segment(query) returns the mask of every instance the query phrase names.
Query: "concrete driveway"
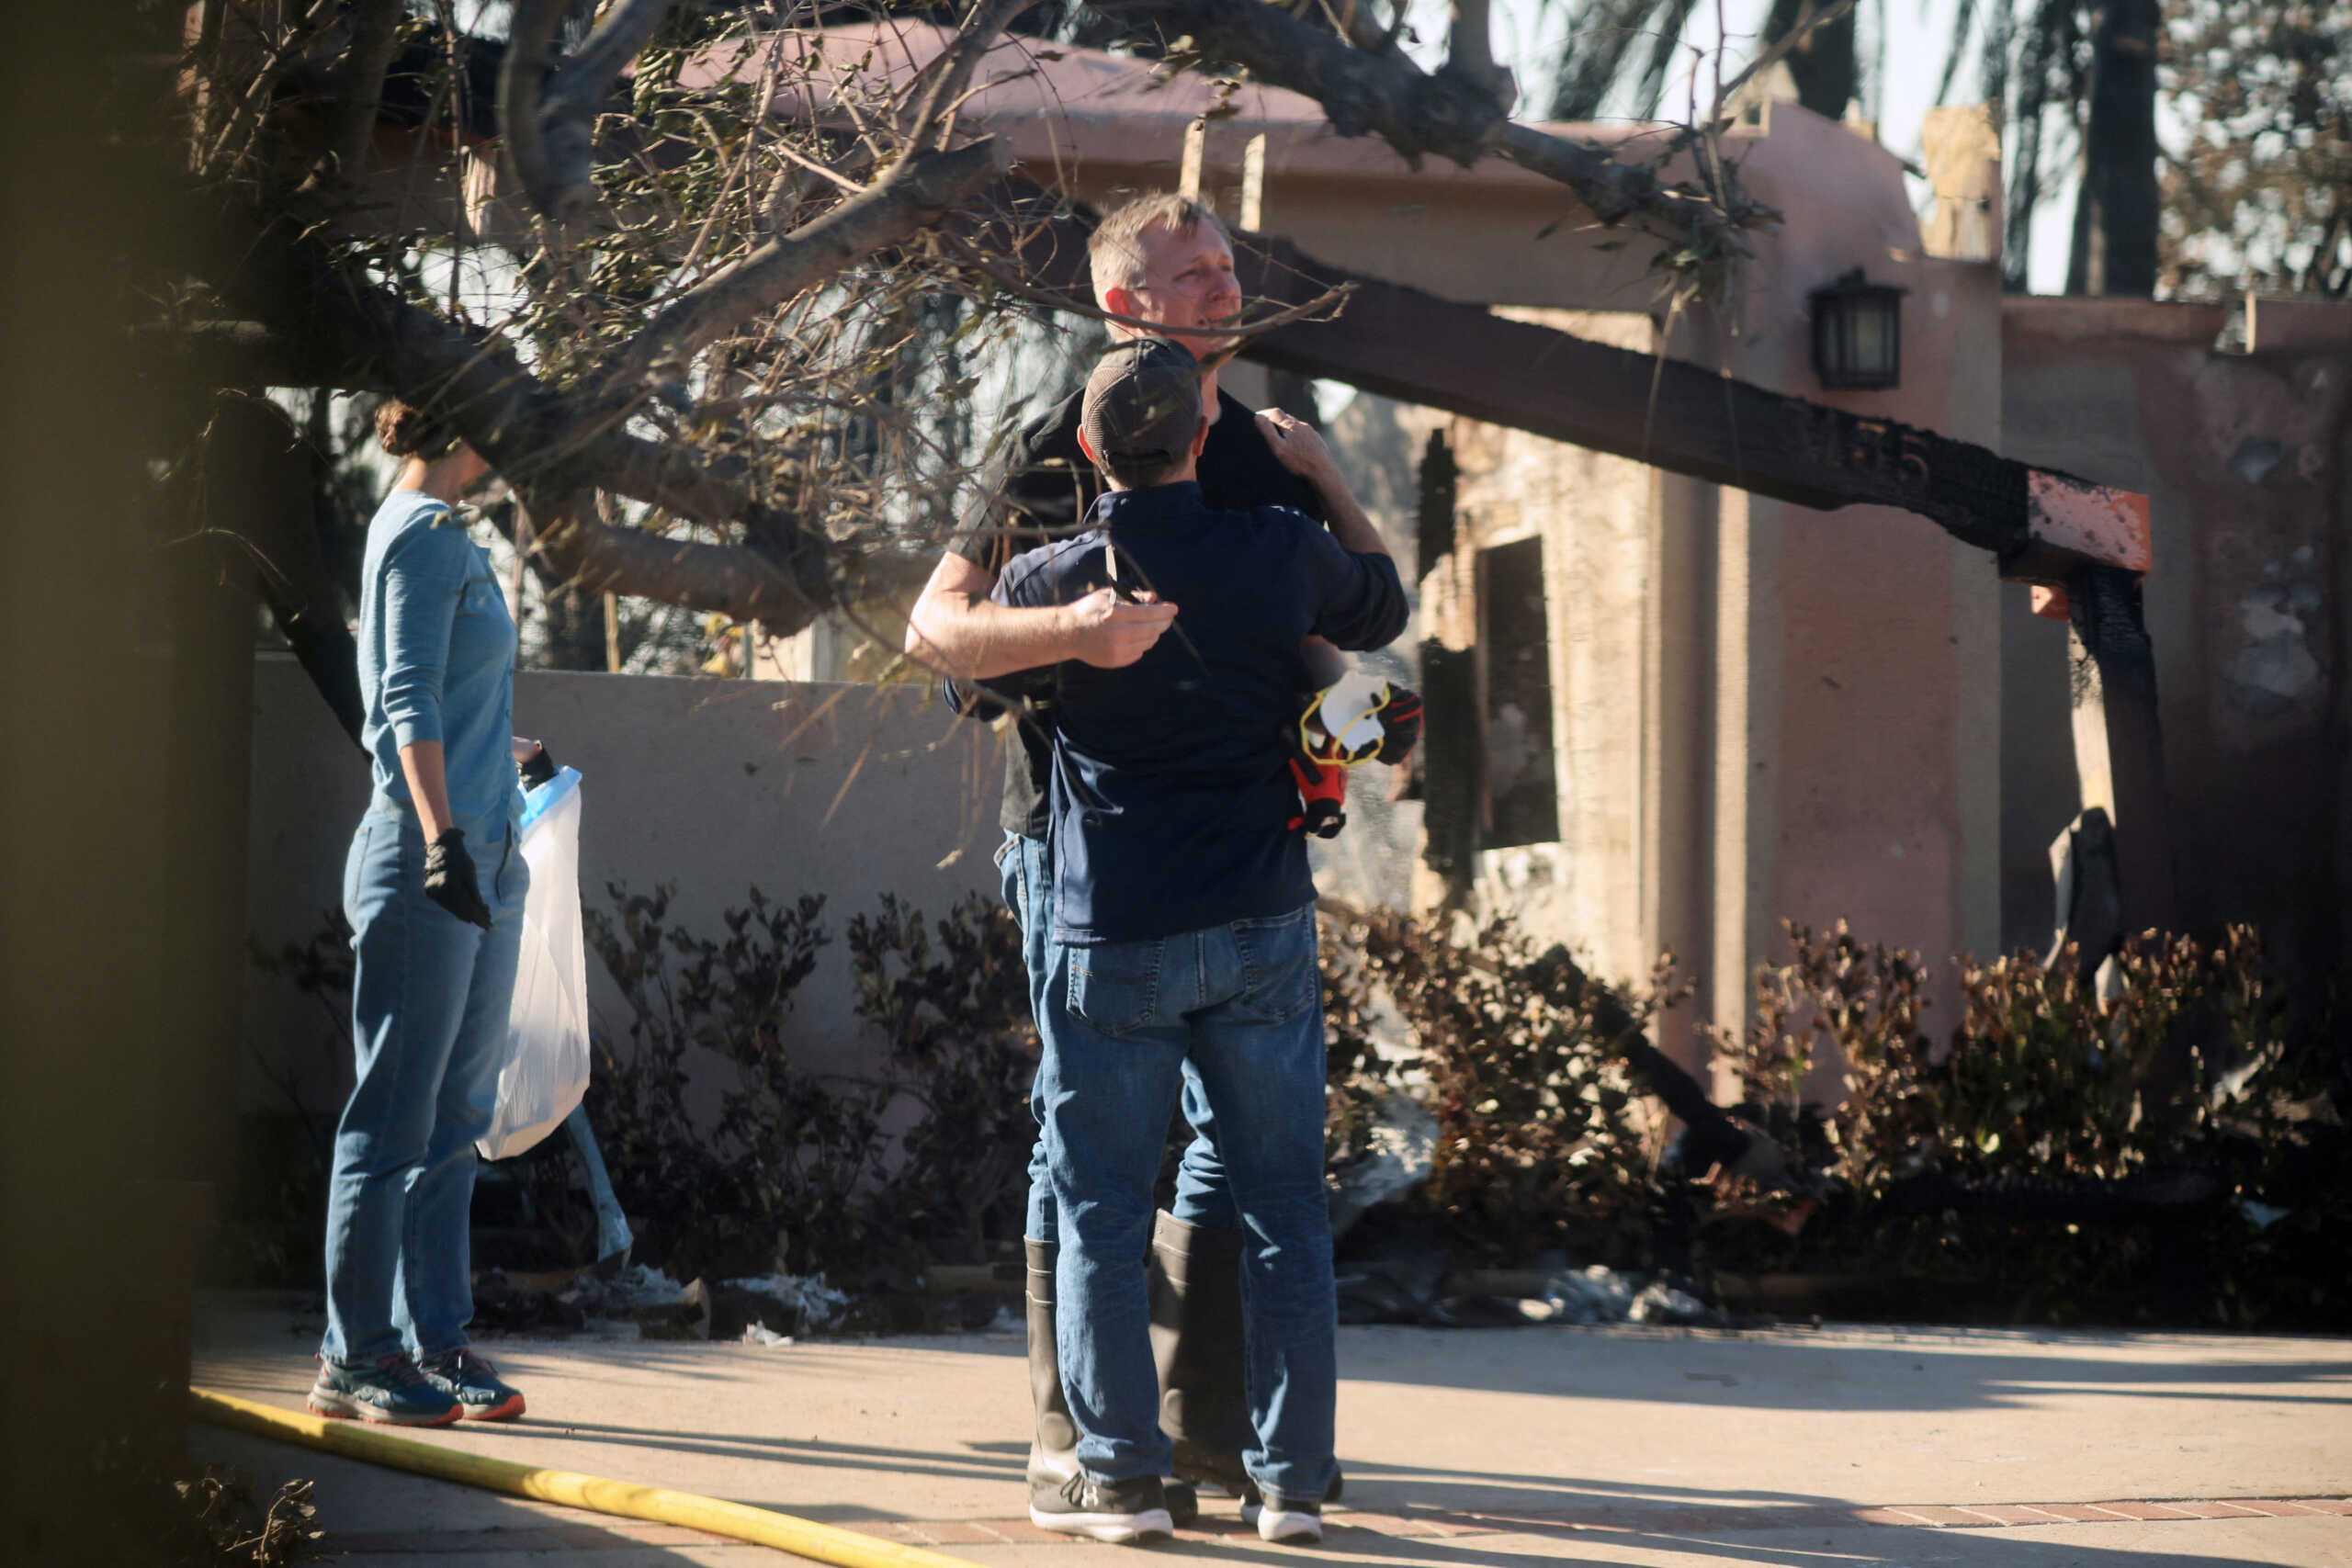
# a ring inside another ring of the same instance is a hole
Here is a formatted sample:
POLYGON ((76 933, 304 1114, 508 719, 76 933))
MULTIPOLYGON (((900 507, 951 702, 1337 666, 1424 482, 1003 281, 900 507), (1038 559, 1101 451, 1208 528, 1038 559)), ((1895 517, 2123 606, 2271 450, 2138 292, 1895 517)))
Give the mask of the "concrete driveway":
MULTIPOLYGON (((1309 1559, 1448 1568, 1511 1568, 1539 1561, 1632 1564, 1997 1564, 2001 1568, 2123 1568, 2123 1564, 2352 1566, 2352 1339, 1833 1326, 1738 1333, 1619 1326, 1493 1330, 1342 1329, 1340 1423, 1348 1491, 1319 1551, 1269 1548, 1240 1529, 1229 1499, 1205 1498, 1202 1526, 1154 1552, 1271 1563, 1309 1559)), ((1121 1550, 1045 1534, 1025 1521, 1026 1388, 1017 1336, 979 1335, 756 1347, 582 1337, 495 1340, 481 1347, 531 1399, 525 1424, 424 1433, 420 1440, 771 1507, 992 1565, 1067 1568, 1121 1550)), ((667 1568, 786 1561, 764 1548, 478 1493, 226 1432, 198 1428, 193 1449, 266 1482, 311 1477, 328 1540, 356 1568, 503 1568, 563 1560, 602 1568, 667 1568)), ((196 1382, 245 1397, 299 1408, 320 1323, 295 1303, 248 1296, 208 1298, 200 1315, 196 1382)))

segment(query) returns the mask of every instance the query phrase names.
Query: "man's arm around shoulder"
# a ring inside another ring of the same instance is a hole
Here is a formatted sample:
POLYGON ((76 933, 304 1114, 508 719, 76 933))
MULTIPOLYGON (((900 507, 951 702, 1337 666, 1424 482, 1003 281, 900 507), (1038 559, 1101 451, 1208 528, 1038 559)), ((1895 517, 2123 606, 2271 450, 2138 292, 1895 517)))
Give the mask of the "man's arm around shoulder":
POLYGON ((1010 604, 994 596, 999 580, 989 569, 951 550, 943 556, 910 614, 904 650, 917 660, 955 677, 980 681, 1072 660, 1102 668, 1121 668, 1138 660, 1174 620, 1177 605, 1124 603, 1110 588, 1098 589, 1066 604, 1010 604))

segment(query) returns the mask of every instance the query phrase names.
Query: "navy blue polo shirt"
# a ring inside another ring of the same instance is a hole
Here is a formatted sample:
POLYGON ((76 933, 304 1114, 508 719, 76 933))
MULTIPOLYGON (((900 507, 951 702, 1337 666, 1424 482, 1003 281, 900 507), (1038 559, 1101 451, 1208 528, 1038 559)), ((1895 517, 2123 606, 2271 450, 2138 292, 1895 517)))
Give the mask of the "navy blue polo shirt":
MULTIPOLYGON (((1149 589, 1180 607, 1171 629, 1134 665, 1113 671, 1071 661, 987 682, 999 694, 1027 700, 1052 738, 1051 827, 1055 876, 1054 939, 1073 945, 1151 939, 1296 910, 1315 898, 1304 837, 1287 827, 1300 807, 1287 763, 1291 737, 1313 684, 1299 646, 1311 634, 1350 651, 1380 648, 1402 632, 1409 610, 1395 564, 1385 555, 1350 552, 1307 515, 1283 506, 1211 511, 1194 482, 1104 493, 1089 510, 1085 532, 1015 557, 1000 575, 992 597, 1011 606, 1069 604, 1114 581, 1122 590, 1149 589)), ((950 701, 961 710, 975 694, 951 689, 950 701)))

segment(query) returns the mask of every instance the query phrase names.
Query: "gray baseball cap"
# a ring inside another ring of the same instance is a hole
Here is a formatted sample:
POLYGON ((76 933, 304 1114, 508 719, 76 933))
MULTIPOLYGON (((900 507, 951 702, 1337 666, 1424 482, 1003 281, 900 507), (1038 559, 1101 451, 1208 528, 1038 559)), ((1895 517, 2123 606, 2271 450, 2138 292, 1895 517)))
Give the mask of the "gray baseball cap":
POLYGON ((1121 342, 1105 354, 1088 379, 1081 406, 1081 428, 1100 467, 1123 481, 1175 464, 1189 452, 1203 416, 1200 363, 1187 349, 1168 338, 1144 337, 1121 342))

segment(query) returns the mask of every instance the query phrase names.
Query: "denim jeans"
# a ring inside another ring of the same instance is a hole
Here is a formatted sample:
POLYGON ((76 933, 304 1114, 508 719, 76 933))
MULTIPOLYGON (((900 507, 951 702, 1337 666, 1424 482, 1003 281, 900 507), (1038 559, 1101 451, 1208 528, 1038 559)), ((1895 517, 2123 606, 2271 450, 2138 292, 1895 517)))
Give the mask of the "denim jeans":
MULTIPOLYGON (((1233 1231, 1239 1226, 1215 1141, 1214 1115, 1194 1069, 1186 1062, 1181 1109, 1195 1134, 1180 1162, 1172 1213, 1189 1225, 1233 1231)), ((1051 886, 1049 852, 1046 841, 1009 831, 997 854, 1003 900, 1022 929, 1033 1019, 1042 1019, 1049 918, 1046 903, 1051 886), (1040 919, 1031 919, 1031 910, 1040 911, 1040 919)), ((1034 1079, 1030 1109, 1041 1131, 1032 1151, 1024 1235, 1036 1240, 1052 1240, 1057 1235, 1043 1103, 1034 1079)))
POLYGON ((1057 1335, 1063 1387, 1080 1434, 1077 1457, 1089 1474, 1111 1483, 1169 1470, 1171 1446, 1159 1426, 1159 1397, 1148 1333, 1146 1274, 1162 1134, 1192 1069, 1216 1118, 1217 1144, 1243 1234, 1244 1371, 1256 1443, 1242 1457, 1254 1480, 1286 1497, 1321 1499, 1333 1473, 1337 1314, 1324 1178, 1325 1049, 1313 907, 1293 912, 1152 941, 1082 946, 1048 943, 1040 1024, 1046 1045, 1038 1077, 1059 1227, 1057 1335))
POLYGON ((355 950, 353 1024, 357 1081, 336 1129, 325 1250, 328 1322, 321 1354, 335 1362, 359 1367, 404 1348, 421 1359, 464 1347, 471 1311, 469 1230, 478 1139, 489 1125, 504 1055, 528 873, 503 819, 460 823, 493 924, 487 933, 431 903, 423 891, 425 842, 414 811, 379 795, 356 831, 346 863, 344 897, 355 950))

